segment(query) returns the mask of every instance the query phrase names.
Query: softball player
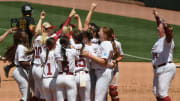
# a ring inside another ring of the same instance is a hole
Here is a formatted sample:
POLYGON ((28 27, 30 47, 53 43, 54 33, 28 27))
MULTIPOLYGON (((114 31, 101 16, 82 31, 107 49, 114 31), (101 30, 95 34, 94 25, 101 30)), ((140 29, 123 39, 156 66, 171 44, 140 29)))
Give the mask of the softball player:
MULTIPOLYGON (((95 44, 91 42, 91 41, 93 37, 93 33, 92 29, 88 29, 88 31, 85 31, 83 35, 84 35, 84 38, 83 38, 86 45, 84 51, 89 51, 91 54, 96 55, 99 53, 100 53, 99 44, 95 44)), ((91 91, 89 95, 91 96, 91 101, 94 101, 95 91, 96 78, 95 71, 96 65, 95 67, 96 62, 95 64, 94 62, 90 60, 89 62, 89 66, 88 70, 89 68, 90 79, 91 87, 91 91)))
POLYGON ((42 21, 45 17, 45 13, 46 12, 42 11, 40 17, 40 18, 35 31, 36 32, 35 37, 34 44, 33 42, 34 56, 33 64, 32 73, 34 81, 34 85, 35 89, 34 90, 34 94, 33 99, 35 100, 39 100, 37 99, 41 100, 45 99, 44 96, 44 94, 42 88, 42 77, 43 71, 41 67, 41 63, 42 65, 40 58, 41 53, 44 51, 45 51, 45 45, 43 44, 42 35, 40 33, 42 32, 40 32, 42 24, 42 21))
POLYGON ((104 27, 103 26, 100 30, 99 35, 101 41, 100 48, 102 51, 101 57, 98 57, 86 51, 87 52, 83 52, 83 55, 87 56, 94 61, 100 65, 97 67, 96 68, 96 73, 97 79, 96 84, 95 97, 95 101, 106 101, 106 95, 113 76, 113 70, 110 68, 113 68, 115 65, 111 61, 113 57, 113 46, 111 42, 112 38, 113 38, 112 35, 113 33, 110 28, 104 27))
POLYGON ((114 52, 113 53, 113 61, 115 61, 116 67, 114 68, 113 75, 113 79, 109 87, 109 91, 111 98, 112 101, 119 101, 120 99, 118 95, 119 95, 118 91, 119 77, 119 73, 118 62, 120 62, 123 58, 123 53, 124 55, 121 45, 121 43, 116 40, 115 41, 115 37, 114 32, 112 28, 109 29, 112 31, 113 35, 113 39, 111 40, 112 42, 114 52))
POLYGON ((162 19, 161 21, 156 11, 152 12, 154 13, 158 26, 157 31, 158 29, 159 34, 159 38, 155 44, 153 45, 152 50, 152 64, 154 68, 154 77, 153 86, 154 94, 156 97, 157 101, 171 101, 170 97, 168 96, 168 92, 170 85, 170 84, 174 77, 176 72, 176 67, 174 63, 173 62, 173 53, 175 45, 173 39, 173 35, 172 28, 165 23, 164 22, 162 19))
POLYGON ((41 60, 43 71, 43 75, 42 84, 44 93, 46 100, 47 101, 52 101, 56 99, 56 87, 55 85, 57 73, 57 67, 56 60, 54 54, 55 42, 54 38, 48 38, 46 41, 46 51, 44 51, 41 55, 41 60))
POLYGON ((66 93, 67 99, 69 101, 76 101, 77 92, 77 88, 75 78, 75 59, 76 61, 79 57, 80 53, 80 51, 75 49, 71 49, 69 44, 69 40, 67 36, 63 36, 60 38, 60 42, 61 48, 60 53, 56 53, 54 54, 59 54, 61 55, 56 55, 56 57, 58 61, 58 68, 59 73, 57 77, 56 84, 56 89, 57 101, 64 101, 64 97, 66 93))
POLYGON ((16 68, 13 73, 13 75, 15 79, 18 84, 21 94, 21 96, 22 96, 20 101, 27 101, 28 97, 28 81, 29 77, 28 79, 28 74, 31 64, 31 58, 30 56, 26 56, 25 53, 25 52, 29 50, 27 49, 28 45, 28 37, 26 33, 25 32, 21 32, 19 31, 15 34, 18 34, 19 42, 18 40, 19 45, 18 45, 16 50, 14 64, 15 62, 16 68))
MULTIPOLYGON (((89 71, 89 62, 90 62, 88 58, 84 57, 79 57, 79 60, 76 60, 75 77, 76 82, 77 86, 77 101, 90 101, 91 85, 89 71)), ((88 45, 84 45, 83 40, 83 35, 84 33, 80 31, 75 31, 73 35, 74 39, 77 39, 73 41, 77 42, 76 43, 75 45, 81 46, 80 51, 87 50, 90 48, 88 45)))

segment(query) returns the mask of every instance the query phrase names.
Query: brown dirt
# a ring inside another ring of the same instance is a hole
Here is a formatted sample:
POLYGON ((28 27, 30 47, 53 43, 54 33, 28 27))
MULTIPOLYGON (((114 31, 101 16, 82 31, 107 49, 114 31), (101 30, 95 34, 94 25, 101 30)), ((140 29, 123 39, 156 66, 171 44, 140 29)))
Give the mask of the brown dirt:
MULTIPOLYGON (((94 2, 98 3, 98 6, 96 10, 98 12, 113 14, 118 15, 132 17, 144 19, 150 20, 154 21, 154 16, 153 18, 152 12, 153 8, 146 7, 137 5, 122 3, 118 2, 114 2, 105 0, 0 0, 1 1, 24 1, 36 3, 50 5, 60 6, 65 7, 75 8, 79 9, 83 9, 88 10, 90 6, 91 3, 94 2)), ((180 25, 180 12, 178 11, 167 10, 161 9, 157 9, 158 12, 159 10, 160 16, 162 16, 167 20, 165 21, 171 24, 180 25)))
MULTIPOLYGON (((139 63, 133 62, 122 62, 124 63, 120 63, 120 68, 119 66, 120 72, 119 88, 121 101, 155 101, 155 99, 152 90, 153 73, 153 69, 152 68, 151 63, 137 62, 139 63)), ((12 75, 13 70, 11 70, 10 77, 8 79, 4 77, 4 73, 3 69, 4 63, 0 62, 0 72, 2 80, 2 85, 0 89, 0 97, 1 101, 18 101, 19 97, 20 99, 20 94, 18 90, 18 87, 15 81, 13 80, 12 75)), ((177 72, 175 78, 172 82, 169 93, 172 99, 172 101, 179 101, 180 99, 180 80, 177 78, 180 77, 180 68, 177 68, 177 72)))

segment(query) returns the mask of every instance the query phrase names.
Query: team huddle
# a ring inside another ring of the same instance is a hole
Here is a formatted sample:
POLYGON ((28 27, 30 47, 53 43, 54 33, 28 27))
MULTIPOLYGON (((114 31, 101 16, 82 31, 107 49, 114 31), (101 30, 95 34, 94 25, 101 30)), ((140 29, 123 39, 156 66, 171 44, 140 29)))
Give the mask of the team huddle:
MULTIPOLYGON (((28 18, 31 16, 32 7, 29 5, 25 5, 23 9, 25 10, 23 19, 28 20, 28 25, 23 25, 22 19, 18 22, 17 26, 20 26, 21 30, 16 30, 13 37, 15 43, 7 51, 5 56, 7 60, 12 61, 16 68, 13 73, 13 75, 18 84, 21 95, 21 101, 106 101, 108 92, 110 96, 112 101, 118 101, 120 100, 118 92, 118 83, 119 75, 118 64, 123 58, 123 51, 121 45, 121 43, 116 40, 115 33, 111 27, 99 27, 94 23, 90 23, 91 17, 96 7, 96 3, 92 3, 88 14, 85 20, 84 27, 82 25, 80 16, 76 12, 73 8, 70 13, 65 22, 60 25, 58 31, 54 32, 53 29, 57 29, 55 26, 48 22, 42 22, 46 15, 45 11, 42 11, 37 26, 32 26, 35 24, 32 18, 28 18), (75 29, 76 25, 71 23, 72 18, 77 19, 77 28, 75 29), (28 28, 28 32, 24 27, 28 28), (32 34, 28 34, 29 31, 32 34), (31 92, 33 92, 33 96, 32 96, 31 92)), ((162 20, 159 17, 156 11, 153 11, 158 24, 159 40, 155 44, 152 49, 154 73, 155 73, 154 80, 154 93, 158 101, 171 101, 168 95, 168 91, 170 83, 173 78, 175 74, 175 66, 173 62, 173 55, 174 44, 172 32, 172 28, 162 20)))

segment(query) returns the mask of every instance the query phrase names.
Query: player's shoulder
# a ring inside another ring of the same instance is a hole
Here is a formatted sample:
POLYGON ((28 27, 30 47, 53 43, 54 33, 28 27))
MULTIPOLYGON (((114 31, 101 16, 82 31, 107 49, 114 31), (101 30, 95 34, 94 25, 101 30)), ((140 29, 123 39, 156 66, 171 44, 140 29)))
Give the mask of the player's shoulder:
POLYGON ((41 40, 42 36, 43 35, 39 35, 34 39, 37 40, 41 40))
POLYGON ((27 49, 24 45, 20 44, 19 44, 16 50, 19 51, 27 50, 27 49))
POLYGON ((120 47, 121 46, 121 42, 116 40, 115 39, 115 43, 117 47, 120 47))
POLYGON ((26 47, 24 45, 20 44, 18 46, 19 49, 26 49, 26 47))
POLYGON ((112 47, 112 45, 111 41, 104 41, 102 42, 101 42, 100 46, 103 47, 110 47, 108 48, 112 47))
POLYGON ((56 35, 56 33, 52 33, 54 34, 50 35, 50 37, 55 37, 56 35))

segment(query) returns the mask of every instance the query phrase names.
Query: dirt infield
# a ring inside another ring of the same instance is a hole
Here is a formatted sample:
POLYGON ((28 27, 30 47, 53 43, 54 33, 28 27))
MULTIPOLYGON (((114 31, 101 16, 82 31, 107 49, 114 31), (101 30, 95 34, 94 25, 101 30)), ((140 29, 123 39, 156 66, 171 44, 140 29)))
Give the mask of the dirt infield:
MULTIPOLYGON (((132 17, 144 19, 150 20, 154 21, 154 18, 152 14, 152 8, 141 6, 131 4, 127 4, 118 2, 115 2, 103 0, 0 0, 1 1, 23 1, 37 3, 41 4, 52 5, 66 7, 81 9, 83 9, 88 10, 89 8, 91 3, 94 2, 98 3, 98 6, 96 10, 98 12, 113 14, 118 15, 132 17)), ((167 10, 161 9, 159 9, 157 10, 161 13, 159 14, 164 17, 168 23, 178 25, 180 25, 180 12, 178 11, 167 10)))
MULTIPOLYGON (((153 71, 151 64, 152 63, 148 63, 138 62, 139 63, 131 62, 122 62, 124 63, 120 63, 120 68, 119 66, 120 72, 119 88, 121 101, 155 101, 152 90, 153 71)), ((11 70, 10 77, 8 79, 4 77, 3 67, 5 64, 1 62, 0 63, 0 72, 2 79, 2 84, 0 90, 0 100, 3 101, 18 101, 19 97, 20 99, 20 94, 18 90, 18 87, 15 81, 13 80, 12 75, 13 70, 11 70)), ((177 68, 177 72, 175 78, 172 83, 169 94, 172 98, 172 101, 179 101, 180 99, 180 79, 177 77, 180 77, 180 68, 177 68)))

